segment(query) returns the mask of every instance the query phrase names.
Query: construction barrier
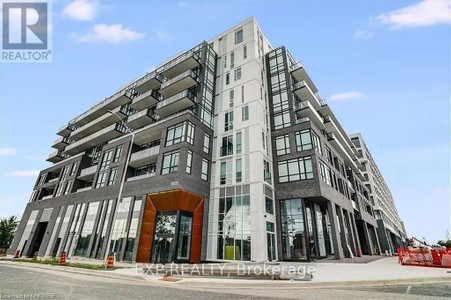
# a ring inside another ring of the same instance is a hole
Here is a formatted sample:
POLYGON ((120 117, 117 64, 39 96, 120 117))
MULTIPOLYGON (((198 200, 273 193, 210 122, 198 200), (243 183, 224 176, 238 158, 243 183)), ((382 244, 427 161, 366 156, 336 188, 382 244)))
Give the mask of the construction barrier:
POLYGON ((63 252, 61 252, 60 257, 59 264, 63 266, 67 265, 66 264, 66 254, 63 250, 63 252))
POLYGON ((435 267, 451 268, 451 248, 446 249, 442 250, 438 250, 425 248, 417 248, 405 249, 397 248, 398 256, 398 262, 404 265, 418 266, 435 267))
POLYGON ((112 253, 108 256, 106 268, 113 268, 114 266, 114 254, 112 253))
POLYGON ((15 253, 14 257, 12 258, 19 258, 20 254, 20 250, 16 250, 15 253))

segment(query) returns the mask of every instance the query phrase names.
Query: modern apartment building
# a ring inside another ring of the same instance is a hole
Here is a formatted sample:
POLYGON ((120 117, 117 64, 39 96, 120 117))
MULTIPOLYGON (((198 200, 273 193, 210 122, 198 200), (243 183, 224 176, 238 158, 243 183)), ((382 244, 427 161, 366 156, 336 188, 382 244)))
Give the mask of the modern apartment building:
POLYGON ((383 252, 387 251, 392 253, 396 252, 397 248, 406 246, 406 241, 407 235, 404 224, 399 215, 394 202, 393 197, 379 169, 365 143, 361 134, 350 134, 351 140, 355 146, 358 152, 358 156, 363 168, 362 169, 365 179, 364 183, 370 192, 370 199, 374 206, 374 213, 378 226, 377 230, 381 248, 383 252))
POLYGON ((273 47, 264 36, 254 18, 250 18, 217 36, 164 62, 152 72, 126 86, 72 120, 58 131, 59 138, 52 147, 57 150, 46 159, 54 164, 40 173, 10 251, 20 250, 21 255, 56 256, 65 250, 69 257, 104 258, 107 253, 114 252, 117 260, 135 262, 264 261, 305 261, 330 257, 340 258, 379 253, 378 225, 374 213, 375 209, 356 148, 327 104, 319 97, 317 88, 301 63, 296 61, 285 47, 273 47))

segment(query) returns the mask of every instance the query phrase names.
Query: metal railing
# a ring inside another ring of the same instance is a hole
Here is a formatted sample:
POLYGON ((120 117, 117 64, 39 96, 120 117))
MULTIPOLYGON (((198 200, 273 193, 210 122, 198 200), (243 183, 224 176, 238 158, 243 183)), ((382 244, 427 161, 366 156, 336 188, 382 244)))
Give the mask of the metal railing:
POLYGON ((186 97, 194 102, 195 102, 196 96, 196 95, 189 90, 185 90, 160 102, 157 105, 157 109, 164 107, 178 101, 179 100, 186 97))

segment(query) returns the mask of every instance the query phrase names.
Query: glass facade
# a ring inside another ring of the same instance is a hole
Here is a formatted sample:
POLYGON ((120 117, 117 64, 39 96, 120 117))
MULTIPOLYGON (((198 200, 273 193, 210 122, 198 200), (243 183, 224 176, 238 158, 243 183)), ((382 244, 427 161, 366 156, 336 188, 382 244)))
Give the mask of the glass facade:
POLYGON ((280 214, 281 230, 282 252, 282 260, 307 260, 308 258, 307 254, 308 248, 306 238, 307 234, 305 226, 303 204, 301 199, 290 199, 286 200, 280 201, 280 214))
POLYGON ((98 227, 98 231, 101 232, 100 237, 99 235, 99 240, 97 243, 97 248, 93 251, 95 251, 95 258, 99 259, 103 258, 104 252, 106 250, 102 251, 106 236, 110 225, 110 221, 112 212, 113 201, 112 199, 104 202, 104 206, 107 205, 107 210, 105 215, 103 218, 102 222, 98 227))
POLYGON ((87 256, 88 247, 91 240, 98 211, 100 203, 98 200, 97 202, 93 202, 89 203, 87 212, 82 228, 79 239, 77 243, 77 247, 74 256, 87 256))
POLYGON ((133 254, 135 247, 135 241, 137 236, 139 220, 141 215, 142 200, 140 199, 135 199, 131 218, 128 233, 127 240, 124 253, 124 257, 123 260, 126 261, 131 261, 133 258, 133 254))
POLYGON ((250 195, 242 195, 244 196, 239 196, 220 198, 219 201, 218 230, 217 245, 217 258, 227 260, 250 260, 251 241, 250 230, 250 195))
POLYGON ((110 251, 116 253, 116 258, 120 260, 122 253, 122 246, 125 241, 126 237, 127 220, 129 215, 132 197, 125 197, 120 200, 117 207, 117 211, 116 220, 114 221, 113 230, 111 234, 110 245, 110 251))

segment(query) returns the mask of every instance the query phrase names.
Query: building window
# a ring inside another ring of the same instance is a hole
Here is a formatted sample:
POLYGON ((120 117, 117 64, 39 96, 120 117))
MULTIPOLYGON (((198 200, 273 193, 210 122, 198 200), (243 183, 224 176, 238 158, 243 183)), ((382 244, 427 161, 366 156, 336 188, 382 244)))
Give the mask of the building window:
POLYGON ((266 213, 273 214, 274 214, 274 210, 273 201, 271 198, 267 197, 265 197, 265 209, 266 213))
POLYGON ((179 151, 174 151, 172 152, 164 154, 162 168, 161 175, 177 172, 178 171, 179 151))
POLYGON ((186 173, 191 174, 192 164, 192 158, 193 156, 192 151, 188 151, 187 155, 186 172, 186 173))
POLYGON ((188 122, 184 122, 171 127, 167 128, 166 146, 170 146, 185 141, 191 144, 194 144, 194 135, 195 127, 192 123, 188 122))
POLYGON ((227 86, 230 82, 230 73, 227 73, 226 76, 226 84, 227 86))
POLYGON ((218 216, 217 255, 217 259, 233 260, 250 261, 251 239, 251 232, 250 195, 239 195, 241 196, 219 198, 218 209, 218 216))
POLYGON ((227 66, 227 55, 226 55, 223 57, 224 61, 224 66, 222 67, 226 68, 227 66))
POLYGON ((233 111, 232 111, 225 114, 225 122, 224 129, 226 132, 230 130, 233 130, 233 111))
POLYGON ((102 161, 100 166, 100 170, 104 170, 108 168, 111 162, 111 161, 113 150, 111 150, 113 149, 109 150, 104 153, 102 161))
POLYGON ((276 149, 276 154, 277 156, 281 155, 290 154, 290 150, 289 135, 285 135, 277 137, 276 137, 275 141, 276 149))
POLYGON ((242 134, 243 133, 240 132, 236 133, 236 152, 237 154, 241 154, 242 152, 242 134))
POLYGON ((331 186, 332 186, 331 179, 331 172, 330 168, 323 163, 324 162, 319 161, 320 175, 321 180, 322 180, 327 184, 331 186))
POLYGON ((102 171, 104 172, 100 172, 98 175, 95 188, 100 188, 105 186, 107 178, 107 171, 102 171))
POLYGON ((244 86, 245 85, 241 86, 241 99, 243 104, 244 102, 245 94, 244 90, 244 86))
POLYGON ((233 136, 231 135, 226 137, 223 137, 222 141, 221 154, 221 156, 233 155, 233 136))
POLYGON ((229 92, 229 107, 233 107, 234 105, 234 91, 232 88, 229 92))
POLYGON ((278 162, 279 183, 295 181, 309 179, 313 178, 313 173, 311 157, 302 157, 304 158, 299 158, 286 161, 278 162))
POLYGON ((76 161, 72 166, 70 173, 69 177, 70 176, 71 176, 75 175, 78 164, 76 161))
POLYGON ((112 168, 110 172, 110 173, 107 185, 110 186, 110 185, 114 185, 114 184, 116 177, 118 169, 116 168, 112 168))
POLYGON ((203 151, 208 154, 209 154, 210 144, 210 137, 209 135, 205 133, 204 138, 204 142, 203 151))
POLYGON ((234 66, 234 52, 232 52, 231 55, 231 63, 230 61, 231 65, 231 68, 235 67, 234 66))
POLYGON ((235 33, 235 44, 238 44, 242 42, 243 40, 243 30, 242 28, 238 30, 235 33))
POLYGON ((242 181, 242 160, 243 159, 239 158, 237 159, 236 160, 236 181, 237 183, 242 181))
POLYGON ((332 153, 330 148, 326 146, 325 145, 326 151, 326 157, 328 162, 331 163, 332 163, 333 159, 332 158, 332 153))
POLYGON ((249 109, 248 105, 244 106, 242 108, 242 121, 250 120, 249 119, 249 109))
POLYGON ((123 146, 118 146, 116 149, 114 157, 113 162, 118 162, 120 160, 122 152, 123 146))
POLYGON ((273 103, 273 107, 274 113, 278 113, 285 110, 289 109, 289 104, 288 95, 286 91, 283 92, 275 94, 274 93, 272 97, 273 103))
POLYGON ((271 184, 271 180, 270 165, 268 161, 264 160, 263 159, 264 169, 264 181, 270 184, 271 184))
POLYGON ((70 193, 72 189, 73 184, 73 180, 68 180, 64 191, 63 195, 66 195, 70 193))
POLYGON ((201 178, 202 180, 207 181, 208 181, 208 179, 209 163, 207 159, 203 159, 202 161, 201 178))
POLYGON ((262 145, 263 149, 266 149, 266 145, 265 141, 266 139, 265 138, 265 134, 262 130, 261 138, 262 136, 262 145))
POLYGON ((226 162, 221 162, 220 169, 220 184, 222 185, 226 184, 227 165, 226 162))
POLYGON ((322 153, 319 137, 309 129, 307 129, 296 133, 296 141, 297 151, 302 151, 309 150, 313 148, 315 148, 321 155, 322 153))
POLYGON ((247 46, 244 46, 243 49, 243 59, 246 59, 247 57, 247 46))
POLYGON ((286 112, 276 115, 275 114, 273 118, 274 122, 274 128, 275 130, 287 127, 289 127, 291 124, 290 112, 286 112))
POLYGON ((240 80, 241 78, 241 68, 242 67, 238 68, 234 71, 234 80, 237 81, 235 80, 240 80))

